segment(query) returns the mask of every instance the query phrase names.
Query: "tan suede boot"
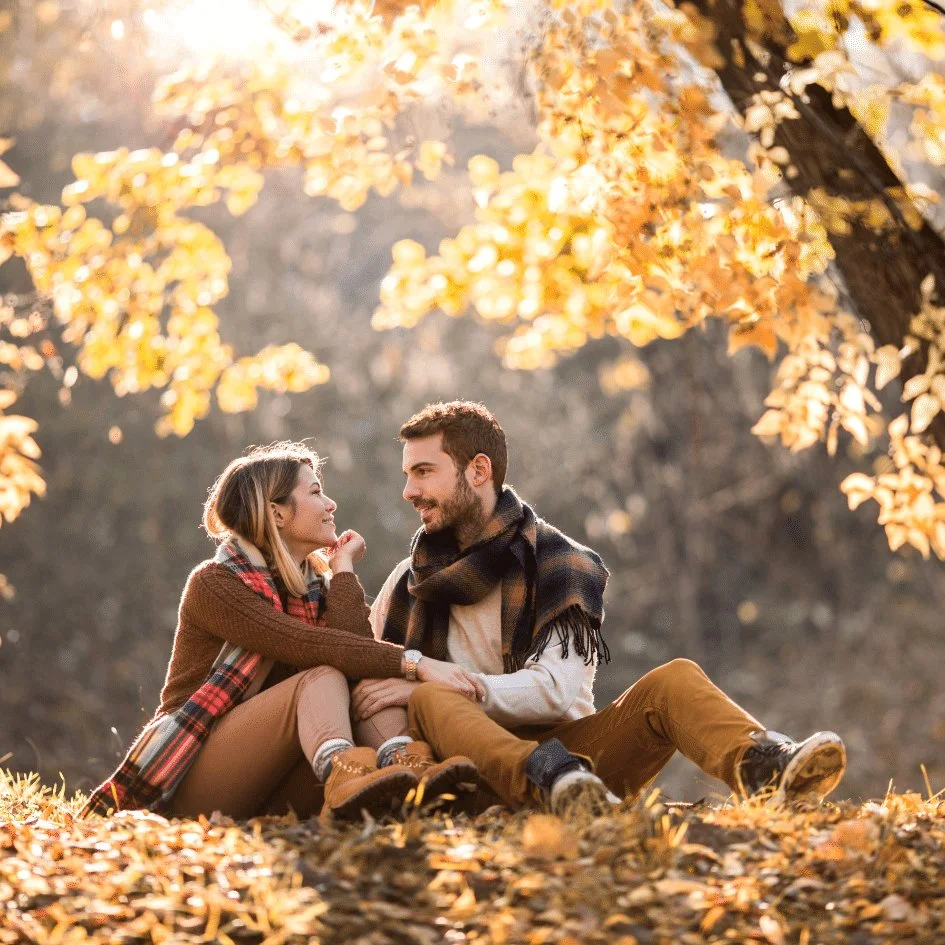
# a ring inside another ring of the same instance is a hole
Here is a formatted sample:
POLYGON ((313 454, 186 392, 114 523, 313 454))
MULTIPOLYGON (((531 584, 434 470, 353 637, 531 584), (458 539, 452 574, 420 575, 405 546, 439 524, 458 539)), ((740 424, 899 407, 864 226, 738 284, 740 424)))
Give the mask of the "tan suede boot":
POLYGON ((436 762, 432 749, 428 743, 415 740, 403 746, 393 756, 394 763, 415 773, 423 787, 423 797, 432 799, 446 793, 454 793, 463 784, 468 784, 474 787, 478 784, 478 771, 474 763, 470 759, 463 756, 454 756, 441 762, 436 762))
POLYGON ((331 772, 325 785, 324 802, 320 816, 323 821, 331 818, 344 819, 358 819, 363 809, 375 817, 384 816, 402 804, 408 793, 418 785, 418 775, 410 768, 395 764, 378 769, 376 751, 368 747, 354 747, 337 753, 333 756, 331 772))

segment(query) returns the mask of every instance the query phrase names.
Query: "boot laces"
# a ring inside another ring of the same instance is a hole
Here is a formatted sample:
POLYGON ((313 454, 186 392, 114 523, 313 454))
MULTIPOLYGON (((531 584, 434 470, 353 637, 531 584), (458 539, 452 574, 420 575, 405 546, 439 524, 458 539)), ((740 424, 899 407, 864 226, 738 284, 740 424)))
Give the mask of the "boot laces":
POLYGON ((405 748, 400 748, 393 754, 391 763, 413 769, 419 770, 424 769, 432 765, 431 761, 420 756, 409 754, 405 748))
POLYGON ((792 752, 795 746, 792 742, 769 742, 769 743, 752 746, 752 750, 763 760, 777 761, 792 752))
POLYGON ((357 775, 363 775, 371 773, 375 769, 360 762, 354 762, 344 759, 335 759, 333 762, 333 770, 337 769, 348 774, 357 775))

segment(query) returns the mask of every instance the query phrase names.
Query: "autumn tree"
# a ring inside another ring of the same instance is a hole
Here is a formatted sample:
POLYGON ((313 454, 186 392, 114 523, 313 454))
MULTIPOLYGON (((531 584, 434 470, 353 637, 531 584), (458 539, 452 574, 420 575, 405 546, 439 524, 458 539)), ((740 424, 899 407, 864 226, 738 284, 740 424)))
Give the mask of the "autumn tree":
MULTIPOLYGON (((76 155, 60 206, 41 205, 14 193, 0 225, 0 258, 22 260, 36 294, 25 309, 4 308, 1 360, 21 376, 65 344, 76 351, 76 369, 109 379, 118 394, 164 388, 160 434, 185 435, 216 399, 224 411, 251 408, 258 389, 301 390, 327 380, 327 372, 306 349, 294 344, 239 357, 224 341, 213 306, 227 293, 230 262, 216 234, 190 214, 219 201, 237 216, 252 206, 271 168, 302 167, 305 193, 355 211, 371 191, 396 198, 418 174, 433 180, 452 159, 447 120, 426 138, 409 131, 419 109, 458 118, 525 97, 539 145, 504 170, 487 154, 467 165, 476 217, 431 254, 409 239, 396 244, 373 321, 375 329, 417 325, 433 309, 507 325, 500 355, 510 368, 539 368, 605 335, 626 343, 626 357, 607 377, 611 386, 632 386, 641 373, 632 349, 658 338, 674 339, 714 318, 727 325, 730 350, 758 346, 777 364, 774 387, 754 431, 794 450, 851 439, 865 467, 842 484, 852 506, 874 498, 892 548, 907 544, 945 558, 945 468, 940 414, 945 400, 945 255, 933 218, 935 169, 945 165, 945 77, 932 69, 945 58, 945 34, 938 9, 915 1, 806 0, 783 7, 775 0, 733 0, 514 6, 495 0, 455 4, 259 2, 236 7, 215 30, 157 80, 151 99, 164 136, 149 148, 76 155), (888 415, 875 392, 902 374, 906 413, 888 415), (891 67, 875 82, 856 48, 891 67), (889 449, 868 466, 872 450, 889 449)), ((0 512, 13 518, 42 487, 29 418, 0 416, 0 512)), ((201 4, 118 5, 102 25, 117 40, 151 36, 201 4)), ((44 2, 49 29, 67 29, 66 19, 44 2)))

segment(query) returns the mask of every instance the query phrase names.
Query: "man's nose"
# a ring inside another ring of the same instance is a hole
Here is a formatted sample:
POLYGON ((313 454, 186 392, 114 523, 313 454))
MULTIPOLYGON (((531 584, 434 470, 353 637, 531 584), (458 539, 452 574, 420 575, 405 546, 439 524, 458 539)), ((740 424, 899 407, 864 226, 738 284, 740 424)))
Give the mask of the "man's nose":
POLYGON ((414 500, 420 493, 416 486, 409 481, 408 481, 402 493, 404 499, 409 502, 414 500))

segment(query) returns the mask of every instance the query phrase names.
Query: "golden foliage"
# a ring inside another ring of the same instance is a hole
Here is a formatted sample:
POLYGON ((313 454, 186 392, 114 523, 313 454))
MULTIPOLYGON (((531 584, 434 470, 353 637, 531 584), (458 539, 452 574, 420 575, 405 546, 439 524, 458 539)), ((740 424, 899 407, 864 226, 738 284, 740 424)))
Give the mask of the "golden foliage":
POLYGON ((847 477, 841 485, 852 510, 870 498, 879 504, 879 524, 884 526, 891 548, 895 550, 906 544, 913 546, 927 559, 931 551, 945 561, 945 463, 941 449, 921 436, 945 408, 945 307, 933 305, 934 282, 930 276, 922 286, 922 309, 913 320, 902 350, 880 348, 877 361, 884 368, 883 383, 898 375, 900 359, 916 351, 921 341, 926 343, 928 358, 925 371, 910 378, 903 386, 902 400, 912 402, 910 413, 899 416, 889 424, 891 467, 872 476, 857 473, 847 477))
POLYGON ((230 260, 221 242, 207 226, 181 215, 181 211, 215 202, 225 193, 231 210, 240 212, 255 200, 263 179, 247 166, 223 165, 212 151, 197 153, 190 161, 154 150, 120 151, 74 157, 73 168, 77 180, 62 193, 67 209, 21 201, 22 209, 0 216, 0 247, 24 259, 37 290, 51 299, 65 340, 78 346, 77 364, 89 377, 108 377, 119 396, 153 388, 168 388, 161 399, 167 413, 158 423, 158 433, 185 435, 209 409, 214 388, 225 377, 216 394, 224 410, 237 403, 255 403, 255 386, 298 390, 327 380, 327 370, 294 344, 241 361, 237 369, 232 351, 221 339, 213 306, 227 294, 230 260), (87 214, 85 205, 100 198, 115 206, 118 212, 110 226, 87 214), (282 383, 273 373, 282 370, 282 383))
POLYGON ((40 455, 40 450, 32 435, 37 429, 36 421, 23 416, 10 415, 5 412, 16 400, 16 394, 11 390, 0 389, 0 521, 13 522, 30 503, 32 495, 44 496, 46 487, 35 461, 40 455))
POLYGON ((271 940, 293 945, 311 941, 432 942, 442 939, 444 918, 458 935, 497 944, 553 942, 607 945, 648 941, 695 942, 842 943, 859 930, 879 941, 938 939, 945 922, 940 877, 943 799, 891 792, 882 800, 773 811, 760 803, 673 805, 653 792, 600 817, 576 816, 567 823, 545 814, 492 809, 477 816, 426 811, 396 820, 337 826, 270 816, 240 823, 219 815, 173 821, 144 811, 79 821, 74 815, 79 799, 41 785, 36 777, 0 773, 0 890, 6 907, 0 941, 212 941, 271 940))
POLYGON ((829 454, 836 454, 840 429, 844 429, 861 449, 869 446, 872 438, 882 431, 882 423, 877 415, 882 406, 867 385, 874 353, 873 340, 852 316, 841 314, 816 330, 801 337, 779 364, 775 388, 764 402, 769 408, 753 428, 753 432, 762 437, 779 437, 783 445, 794 451, 805 449, 820 441, 825 441, 829 454), (837 339, 830 338, 831 329, 838 335, 837 339))
MULTIPOLYGON (((790 153, 775 141, 779 124, 795 119, 811 85, 821 85, 882 145, 893 102, 913 107, 912 144, 930 164, 945 165, 945 80, 938 74, 890 88, 854 82, 844 37, 852 20, 861 23, 871 41, 935 59, 945 58, 945 37, 936 13, 917 0, 806 0, 786 14, 778 0, 747 0, 743 13, 755 40, 775 36, 793 58, 780 89, 755 95, 741 121, 721 107, 710 68, 722 65, 714 23, 685 2, 672 9, 652 0, 618 8, 606 0, 555 1, 544 12, 520 78, 533 90, 539 145, 504 168, 484 153, 467 163, 475 218, 431 253, 409 239, 396 243, 373 321, 375 328, 412 327, 436 308, 454 317, 468 311, 509 328, 499 347, 508 367, 539 369, 607 334, 634 346, 679 336, 714 316, 728 325, 729 352, 754 346, 779 363, 776 386, 755 431, 799 450, 822 440, 833 453, 842 429, 864 451, 882 429, 867 375, 881 388, 898 373, 899 352, 873 348, 851 318, 837 311, 836 295, 825 278, 834 253, 830 240, 864 226, 883 237, 901 219, 921 227, 916 188, 903 185, 862 200, 815 188, 806 199, 783 197, 781 181, 797 172, 790 153), (736 124, 753 137, 746 161, 733 157, 720 138, 736 124)), ((461 107, 481 108, 494 43, 510 23, 506 0, 337 5, 328 19, 312 20, 307 5, 281 0, 267 6, 287 34, 250 59, 199 58, 158 83, 153 106, 176 130, 171 147, 77 155, 59 208, 16 198, 0 223, 0 264, 12 254, 24 259, 38 291, 51 300, 64 340, 77 346, 77 366, 93 377, 108 377, 118 394, 163 388, 160 432, 185 435, 216 399, 224 411, 252 409, 259 390, 298 391, 327 380, 327 369, 296 344, 238 358, 222 338, 214 307, 227 294, 230 259, 213 231, 187 214, 220 201, 235 215, 253 207, 270 168, 300 167, 306 194, 334 199, 347 212, 411 184, 417 172, 431 182, 454 160, 447 140, 403 134, 402 121, 414 107, 450 98, 461 107)), ((14 319, 0 348, 0 362, 17 371, 34 370, 47 360, 30 340, 36 331, 14 319)), ((927 378, 910 381, 912 435, 920 435, 941 409, 938 362, 927 378)), ((647 381, 630 356, 601 375, 608 390, 628 390, 647 381)), ((921 321, 913 329, 917 345, 933 344, 921 321)), ((0 187, 15 177, 0 163, 0 187)))
MULTIPOLYGON (((806 282, 817 247, 824 249, 816 272, 823 269, 830 251, 821 226, 811 214, 795 213, 790 221, 766 200, 773 178, 723 155, 714 139, 728 118, 713 111, 705 88, 670 81, 671 60, 646 28, 646 13, 635 10, 590 21, 567 16, 546 34, 535 58, 542 145, 531 155, 519 155, 504 174, 494 160, 482 155, 469 162, 469 175, 477 207, 476 222, 440 244, 438 255, 428 258, 420 245, 403 242, 394 247, 394 265, 383 282, 374 327, 412 326, 435 307, 455 316, 471 306, 481 317, 517 326, 502 346, 504 361, 512 367, 538 368, 606 333, 642 346, 656 338, 674 338, 711 315, 731 323, 732 349, 755 344, 773 358, 780 342, 792 339, 807 319, 815 319, 833 305, 830 297, 806 282)), ((763 103, 759 105, 772 122, 781 103, 763 103)), ((758 112, 751 117, 757 131, 767 119, 758 112)))
POLYGON ((945 166, 945 75, 938 73, 929 73, 917 84, 904 87, 901 97, 903 101, 916 107, 911 128, 911 132, 915 142, 919 145, 919 158, 923 157, 930 163, 937 166, 945 166))

